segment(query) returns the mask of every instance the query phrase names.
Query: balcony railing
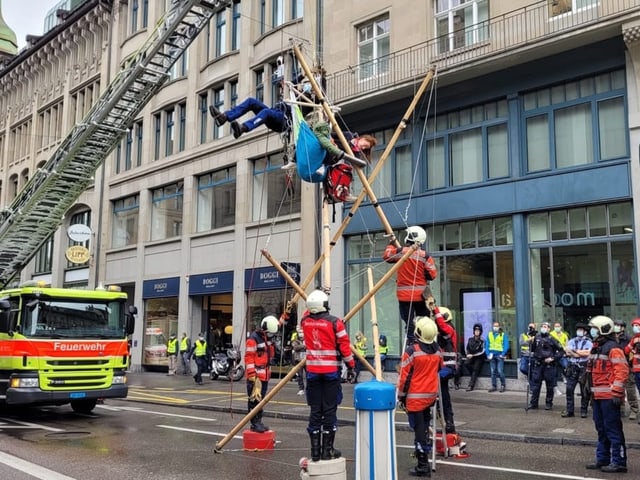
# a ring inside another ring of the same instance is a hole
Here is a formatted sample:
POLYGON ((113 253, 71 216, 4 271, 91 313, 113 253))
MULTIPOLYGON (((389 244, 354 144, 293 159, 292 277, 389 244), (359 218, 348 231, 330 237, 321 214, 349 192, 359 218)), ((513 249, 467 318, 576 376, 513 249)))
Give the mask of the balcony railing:
POLYGON ((376 91, 395 87, 424 76, 431 65, 435 63, 440 73, 474 62, 486 60, 519 48, 530 46, 573 33, 601 23, 613 23, 615 19, 640 10, 640 0, 594 0, 593 4, 575 10, 571 9, 572 0, 543 0, 525 7, 487 20, 370 61, 330 74, 327 79, 329 95, 336 102, 344 102, 376 91))

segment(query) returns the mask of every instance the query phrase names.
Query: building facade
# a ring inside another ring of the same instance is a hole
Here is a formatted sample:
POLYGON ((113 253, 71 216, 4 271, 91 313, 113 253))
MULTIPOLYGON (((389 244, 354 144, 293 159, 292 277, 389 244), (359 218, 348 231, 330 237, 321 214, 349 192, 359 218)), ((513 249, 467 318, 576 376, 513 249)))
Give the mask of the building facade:
MULTIPOLYGON (((293 79, 298 69, 290 54, 291 40, 300 45, 309 64, 321 64, 327 72, 327 92, 345 129, 376 135, 380 157, 430 66, 436 66, 436 76, 372 185, 383 212, 402 241, 405 226, 419 225, 427 229, 429 249, 441 272, 432 286, 440 303, 451 308, 457 328, 467 336, 473 323, 499 321, 514 340, 530 321, 558 321, 572 334, 576 322, 600 313, 629 321, 637 315, 637 248, 633 232, 637 214, 632 202, 638 186, 638 57, 640 22, 640 0, 490 1, 486 0, 370 1, 353 8, 348 2, 317 2, 309 0, 264 0, 238 3, 217 15, 177 63, 162 91, 151 100, 95 176, 95 187, 86 192, 20 278, 43 278, 68 286, 87 287, 115 283, 123 286, 140 312, 131 352, 134 368, 164 366, 164 343, 169 333, 206 334, 211 345, 225 344, 224 326, 232 325, 236 344, 266 313, 279 315, 294 292, 261 253, 266 251, 296 279, 305 279, 321 252, 320 189, 283 171, 283 139, 263 127, 234 140, 228 124, 218 128, 207 111, 211 104, 224 111, 251 95, 271 106, 281 94, 273 79, 279 55, 285 59, 286 76, 293 79), (87 245, 93 257, 84 265, 68 264, 63 252, 74 242, 67 238, 66 227, 80 223, 90 226, 94 235, 87 245)), ((126 61, 135 54, 164 13, 165 3, 142 0, 103 2, 87 0, 0 71, 0 105, 1 205, 5 207, 97 97, 126 61)), ((331 256, 331 311, 346 314, 368 290, 367 269, 379 280, 390 267, 381 260, 388 239, 371 201, 356 211, 331 256)), ((377 320, 390 345, 390 357, 400 357, 403 334, 393 282, 386 283, 376 296, 377 320)), ((349 329, 371 335, 371 314, 367 305, 350 319, 349 329)), ((330 228, 335 232, 346 213, 338 206, 330 228)))

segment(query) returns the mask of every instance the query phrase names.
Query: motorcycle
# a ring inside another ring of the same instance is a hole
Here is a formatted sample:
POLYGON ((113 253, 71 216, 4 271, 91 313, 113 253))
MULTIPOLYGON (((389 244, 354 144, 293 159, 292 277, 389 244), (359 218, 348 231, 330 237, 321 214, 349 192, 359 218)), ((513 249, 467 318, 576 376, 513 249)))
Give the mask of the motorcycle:
POLYGON ((225 377, 232 381, 239 381, 244 375, 245 370, 243 365, 241 363, 241 353, 239 348, 237 345, 233 345, 224 352, 218 352, 213 354, 211 364, 210 377, 213 381, 219 377, 225 377))

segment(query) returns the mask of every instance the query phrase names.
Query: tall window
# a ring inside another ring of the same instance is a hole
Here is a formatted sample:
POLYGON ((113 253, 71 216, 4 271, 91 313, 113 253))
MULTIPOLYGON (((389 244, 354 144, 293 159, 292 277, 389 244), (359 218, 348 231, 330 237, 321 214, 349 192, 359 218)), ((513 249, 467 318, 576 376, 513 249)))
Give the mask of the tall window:
POLYGON ((154 160, 158 160, 160 158, 161 144, 161 137, 162 139, 161 130, 162 117, 161 113, 156 113, 153 118, 154 118, 154 160))
POLYGON ((186 102, 181 103, 167 107, 162 111, 154 114, 154 159, 159 159, 162 153, 163 156, 169 156, 184 150, 186 138, 186 102))
POLYGON ((272 0, 272 27, 278 27, 284 23, 284 0, 272 0))
POLYGON ((475 44, 488 38, 489 30, 488 20, 489 16, 489 0, 435 0, 436 9, 435 18, 437 35, 439 39, 438 45, 440 53, 475 44))
POLYGON ((239 3, 232 3, 232 20, 231 43, 231 48, 233 51, 238 50, 240 46, 241 24, 241 17, 239 3))
POLYGON ((170 69, 169 74, 169 80, 174 80, 185 77, 188 72, 188 50, 185 50, 180 56, 170 69))
POLYGON ((54 239, 52 234, 38 250, 34 258, 34 273, 38 274, 49 273, 52 271, 53 255, 54 239))
MULTIPOLYGON (((91 213, 90 209, 85 211, 74 214, 71 218, 69 225, 84 225, 90 227, 91 225, 91 213)), ((90 239, 83 242, 79 242, 69 239, 68 243, 68 247, 80 245, 88 249, 90 248, 90 239)), ((88 261, 83 264, 74 263, 67 261, 67 268, 72 268, 84 265, 87 265, 88 261)))
POLYGON ((142 163, 143 145, 143 121, 139 120, 134 123, 135 145, 134 144, 135 154, 135 166, 139 167, 142 163))
POLYGON ((175 123, 175 108, 171 108, 164 111, 165 127, 165 156, 173 155, 174 147, 175 123))
POLYGON ((390 52, 390 27, 389 14, 362 25, 358 27, 358 55, 360 67, 359 79, 364 80, 368 78, 388 73, 389 65, 387 56, 390 52))
POLYGON ((208 93, 203 93, 199 95, 199 134, 200 144, 203 144, 207 142, 207 128, 209 116, 208 107, 208 93))
POLYGON ((113 248, 123 247, 136 244, 138 240, 139 197, 137 194, 132 196, 127 197, 113 201, 112 241, 111 242, 113 248))
POLYGON ((178 152, 184 151, 186 142, 186 103, 180 103, 178 106, 178 152))
POLYGON ((274 154, 254 161, 253 176, 253 186, 252 217, 254 221, 263 220, 280 216, 299 213, 301 204, 300 197, 301 180, 298 176, 283 175, 281 168, 283 164, 282 154, 274 154))
POLYGON ((293 19, 302 18, 304 14, 304 0, 292 0, 292 17, 293 19))
POLYGON ((508 109, 506 100, 500 100, 440 115, 427 120, 427 131, 436 133, 429 134, 425 152, 427 159, 426 165, 427 189, 481 182, 487 180, 509 176, 509 166, 507 128, 508 109))
POLYGON ((234 166, 203 175, 198 178, 197 219, 197 224, 196 231, 200 232, 222 227, 234 225, 235 221, 236 199, 236 167, 234 166))
MULTIPOLYGON (((213 89, 213 103, 216 108, 221 111, 224 111, 225 96, 225 92, 224 87, 220 88, 213 89)), ((214 122, 212 122, 214 131, 213 134, 213 138, 216 139, 223 137, 223 126, 219 126, 214 122)))
POLYGON ((227 34, 226 17, 227 13, 226 9, 217 13, 215 18, 216 24, 215 52, 216 58, 227 53, 227 34))
POLYGON ((138 31, 147 27, 148 23, 148 6, 149 0, 130 0, 129 5, 129 22, 130 34, 136 33, 138 31))
POLYGON ((181 181, 176 183, 159 188, 152 191, 151 240, 158 240, 180 236, 182 232, 183 200, 183 182, 181 181))
POLYGON ((266 0, 259 0, 260 2, 260 14, 259 18, 260 26, 260 34, 263 35, 266 31, 266 0))
POLYGON ((260 101, 264 103, 264 69, 260 69, 255 71, 255 98, 260 101))
POLYGON ((625 75, 623 69, 531 92, 524 95, 523 102, 525 116, 527 167, 528 172, 535 172, 558 168, 565 168, 588 164, 601 161, 628 157, 627 118, 625 111, 625 75))

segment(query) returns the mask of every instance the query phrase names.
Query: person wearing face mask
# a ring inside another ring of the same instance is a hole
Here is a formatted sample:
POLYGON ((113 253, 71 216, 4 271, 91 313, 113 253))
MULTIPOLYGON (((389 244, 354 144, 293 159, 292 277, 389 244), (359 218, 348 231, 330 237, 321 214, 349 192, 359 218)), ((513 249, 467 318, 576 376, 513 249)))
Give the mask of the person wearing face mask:
POLYGON ((466 391, 473 391, 475 386, 476 380, 479 375, 485 360, 485 341, 482 337, 483 328, 481 323, 477 323, 473 325, 473 335, 468 339, 465 351, 466 355, 463 366, 468 370, 471 377, 466 391))
POLYGON ((567 381, 566 392, 566 410, 561 413, 561 417, 574 417, 574 394, 576 386, 580 384, 581 400, 580 416, 586 419, 590 397, 586 394, 585 385, 586 378, 585 375, 587 362, 592 346, 592 342, 586 334, 587 325, 579 322, 576 326, 576 336, 568 341, 565 351, 569 363, 566 372, 567 381))
POLYGON ((485 350, 487 354, 487 358, 490 363, 491 379, 492 387, 487 391, 494 392, 497 390, 497 377, 499 377, 501 383, 500 392, 504 392, 506 388, 506 380, 504 372, 504 361, 509 350, 509 339, 507 333, 502 331, 501 327, 499 322, 493 322, 492 331, 488 333, 485 343, 485 350))
POLYGON ((625 351, 632 372, 625 387, 626 393, 626 397, 630 407, 629 420, 637 420, 640 425, 640 419, 638 415, 638 396, 635 388, 640 389, 640 385, 636 378, 636 370, 640 373, 640 354, 637 361, 635 357, 634 348, 640 353, 640 344, 636 348, 632 342, 640 343, 640 318, 632 320, 632 326, 633 336, 629 337, 625 331, 625 323, 617 320, 614 324, 614 333, 617 326, 620 331, 616 333, 618 342, 625 351), (630 344, 632 346, 627 351, 630 344))
MULTIPOLYGON (((569 364, 568 356, 564 355, 559 359, 556 371, 556 382, 554 386, 555 395, 559 396, 563 395, 557 384, 559 379, 560 380, 567 384, 566 378, 563 378, 564 373, 569 364)), ((553 330, 549 332, 551 336, 556 339, 563 349, 567 346, 569 339, 569 335, 564 331, 562 326, 559 322, 555 322, 553 330)))
MULTIPOLYGON (((629 358, 631 358, 631 365, 632 373, 630 376, 635 383, 637 389, 640 391, 640 318, 637 318, 632 321, 632 327, 633 335, 627 344, 624 348, 625 355, 629 358)), ((638 422, 640 425, 640 418, 638 422)))
POLYGON ((207 348, 208 346, 203 333, 199 333, 198 338, 194 343, 191 352, 191 357, 195 360, 197 367, 197 372, 193 377, 197 385, 203 385, 202 379, 202 375, 205 371, 207 366, 207 348))
POLYGON ((532 362, 531 373, 529 380, 531 392, 531 397, 527 410, 538 409, 539 398, 543 380, 544 380, 546 389, 545 410, 551 410, 553 406, 554 388, 554 384, 556 380, 556 368, 558 361, 564 353, 562 346, 550 334, 549 322, 543 322, 541 326, 540 331, 535 337, 531 345, 532 362))
POLYGON ((519 341, 520 349, 520 354, 519 369, 522 374, 528 376, 530 372, 530 345, 534 338, 537 333, 535 323, 530 323, 528 326, 528 330, 520 335, 519 341))
POLYGON ((593 419, 598 438, 595 462, 585 466, 590 470, 598 470, 609 473, 627 473, 627 465, 626 444, 621 417, 621 406, 624 401, 625 387, 629 374, 629 368, 624 352, 617 342, 614 332, 614 322, 608 317, 600 315, 589 320, 590 333, 594 341, 587 365, 587 377, 592 396, 593 419))

